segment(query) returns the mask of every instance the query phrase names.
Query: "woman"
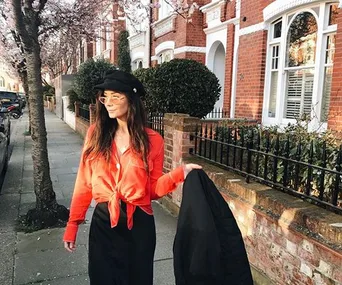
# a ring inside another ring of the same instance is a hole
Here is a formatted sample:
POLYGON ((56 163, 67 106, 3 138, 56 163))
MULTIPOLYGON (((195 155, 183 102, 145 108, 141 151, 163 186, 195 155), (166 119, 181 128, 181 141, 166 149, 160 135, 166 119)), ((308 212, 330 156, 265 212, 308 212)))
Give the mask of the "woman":
POLYGON ((151 204, 151 200, 159 198, 174 190, 179 182, 183 182, 185 177, 192 169, 201 167, 195 164, 187 164, 177 168, 166 174, 162 173, 163 165, 164 145, 162 137, 151 129, 145 128, 146 119, 142 102, 139 96, 144 95, 145 91, 140 81, 132 75, 119 70, 115 70, 106 75, 104 83, 96 86, 100 91, 98 95, 95 124, 90 127, 86 137, 70 209, 70 215, 64 236, 64 246, 70 252, 74 251, 78 225, 84 221, 86 212, 93 197, 97 204, 94 211, 89 233, 89 274, 91 285, 153 285, 153 262, 156 239, 155 225, 151 204))

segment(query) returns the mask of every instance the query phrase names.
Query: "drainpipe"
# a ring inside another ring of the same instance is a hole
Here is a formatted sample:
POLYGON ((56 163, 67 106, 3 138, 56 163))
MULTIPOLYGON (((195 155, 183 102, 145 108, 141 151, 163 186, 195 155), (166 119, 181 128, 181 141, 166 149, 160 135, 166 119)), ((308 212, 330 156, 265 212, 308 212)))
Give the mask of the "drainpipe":
POLYGON ((235 118, 235 109, 236 93, 237 77, 238 57, 239 38, 240 22, 240 18, 241 0, 236 0, 236 20, 237 18, 234 28, 235 32, 234 35, 234 44, 233 59, 232 78, 231 97, 230 118, 235 118))

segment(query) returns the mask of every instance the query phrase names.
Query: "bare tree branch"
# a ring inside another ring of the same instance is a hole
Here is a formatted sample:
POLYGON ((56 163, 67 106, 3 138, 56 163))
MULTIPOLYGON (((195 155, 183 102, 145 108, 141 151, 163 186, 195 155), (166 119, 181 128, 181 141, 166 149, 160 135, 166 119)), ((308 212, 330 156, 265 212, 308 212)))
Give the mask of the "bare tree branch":
POLYGON ((39 3, 38 9, 38 13, 42 12, 44 9, 47 2, 47 0, 40 0, 39 3))

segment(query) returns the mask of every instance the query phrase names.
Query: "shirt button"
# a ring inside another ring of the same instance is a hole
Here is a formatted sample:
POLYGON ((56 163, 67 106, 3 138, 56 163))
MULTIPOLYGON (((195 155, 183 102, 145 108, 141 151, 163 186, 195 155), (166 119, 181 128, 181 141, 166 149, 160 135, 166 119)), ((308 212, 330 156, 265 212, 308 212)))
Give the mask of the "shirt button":
POLYGON ((120 168, 120 164, 118 163, 117 162, 116 166, 119 170, 120 168))

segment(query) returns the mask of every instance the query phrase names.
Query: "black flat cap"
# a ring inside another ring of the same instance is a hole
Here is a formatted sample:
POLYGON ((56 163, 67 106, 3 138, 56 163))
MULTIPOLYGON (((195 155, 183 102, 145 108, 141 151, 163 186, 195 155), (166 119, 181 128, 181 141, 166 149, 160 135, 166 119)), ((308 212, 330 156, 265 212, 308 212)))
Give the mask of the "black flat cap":
POLYGON ((106 72, 106 73, 104 77, 104 82, 98 85, 94 86, 94 89, 103 90, 108 90, 122 92, 131 94, 131 93, 135 94, 140 95, 140 96, 145 94, 145 91, 143 85, 136 77, 129 73, 119 70, 113 70, 106 72))

